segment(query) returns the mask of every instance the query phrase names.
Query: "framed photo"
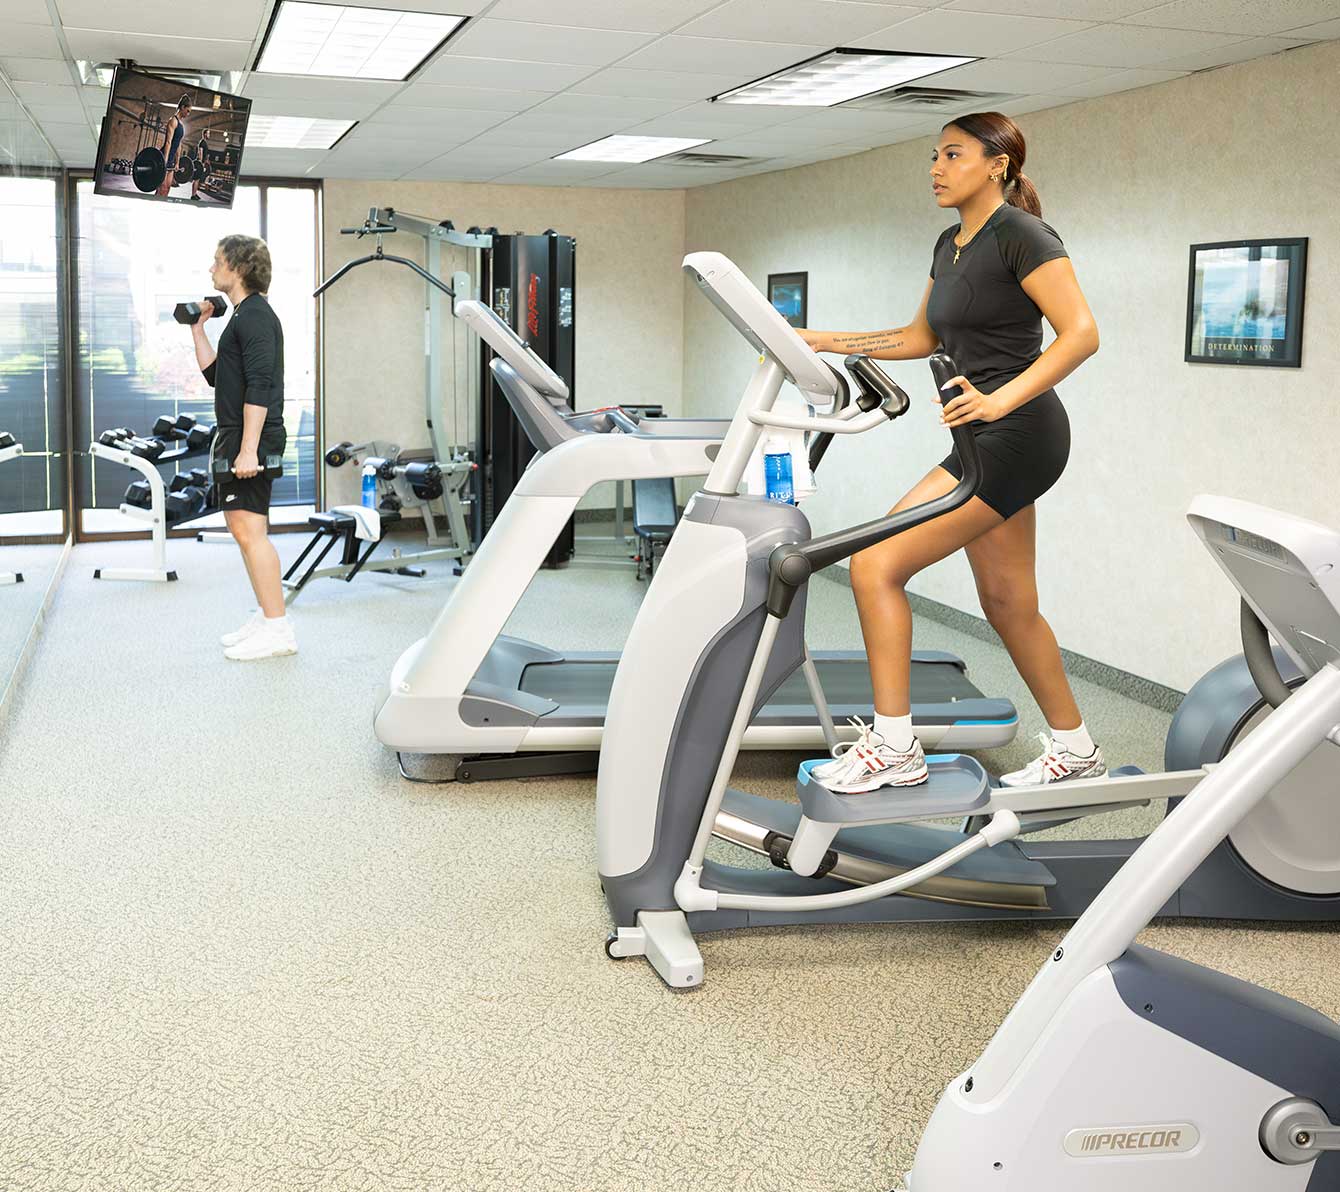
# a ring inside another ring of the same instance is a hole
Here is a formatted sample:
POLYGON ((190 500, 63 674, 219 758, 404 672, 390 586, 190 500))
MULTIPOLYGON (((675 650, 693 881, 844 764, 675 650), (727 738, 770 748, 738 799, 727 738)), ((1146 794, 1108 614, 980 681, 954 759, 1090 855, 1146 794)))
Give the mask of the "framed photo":
POLYGON ((1223 242, 1191 245, 1190 253, 1185 352, 1186 362, 1293 367, 1300 367, 1306 266, 1307 238, 1223 242))
POLYGON ((807 272, 790 272, 792 273, 769 274, 767 291, 770 302, 784 317, 792 327, 807 327, 807 272))

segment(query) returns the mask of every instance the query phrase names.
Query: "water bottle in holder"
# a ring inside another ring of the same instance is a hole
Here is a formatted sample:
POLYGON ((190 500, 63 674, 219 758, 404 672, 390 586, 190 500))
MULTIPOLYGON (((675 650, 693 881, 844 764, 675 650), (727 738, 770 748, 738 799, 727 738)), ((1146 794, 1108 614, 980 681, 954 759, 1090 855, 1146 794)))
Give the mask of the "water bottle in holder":
POLYGON ((764 451, 765 495, 768 500, 792 504, 795 503, 791 449, 790 444, 777 436, 767 440, 764 451))
POLYGON ((369 464, 362 469, 361 498, 361 504, 365 507, 371 509, 377 509, 377 478, 375 465, 369 464))

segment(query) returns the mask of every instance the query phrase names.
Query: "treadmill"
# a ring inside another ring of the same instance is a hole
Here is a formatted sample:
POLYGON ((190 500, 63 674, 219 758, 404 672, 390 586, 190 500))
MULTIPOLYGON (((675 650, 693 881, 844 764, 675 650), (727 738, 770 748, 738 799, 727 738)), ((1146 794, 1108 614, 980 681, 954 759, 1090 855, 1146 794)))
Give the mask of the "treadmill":
MULTIPOLYGON (((405 765, 404 754, 446 754, 456 758, 450 782, 594 771, 619 653, 558 651, 501 632, 580 499, 596 484, 609 481, 705 475, 723 444, 729 420, 641 418, 618 407, 579 413, 567 410, 567 386, 490 308, 478 302, 458 301, 454 312, 494 348, 493 374, 537 452, 427 635, 402 653, 378 702, 374 722, 377 738, 397 752, 403 777, 417 781, 405 765)), ((871 679, 863 650, 812 654, 769 692, 744 737, 744 749, 824 751, 831 741, 855 736, 849 717, 873 717, 871 679)), ((1019 719, 1011 700, 988 698, 969 680, 963 660, 945 652, 914 652, 912 670, 913 719, 924 746, 954 751, 997 747, 1014 739, 1019 719)), ((834 369, 834 400, 846 401, 846 382, 834 369)), ((693 582, 692 575, 660 576, 651 582, 693 582)))

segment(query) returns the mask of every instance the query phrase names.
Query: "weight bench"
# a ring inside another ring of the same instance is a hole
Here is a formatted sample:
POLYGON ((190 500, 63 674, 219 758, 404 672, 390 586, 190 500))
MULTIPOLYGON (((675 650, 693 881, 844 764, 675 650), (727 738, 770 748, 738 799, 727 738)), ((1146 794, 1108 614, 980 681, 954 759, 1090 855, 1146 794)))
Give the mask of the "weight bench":
POLYGON ((633 526, 638 545, 636 560, 638 581, 653 575, 658 558, 664 553, 679 518, 679 512, 676 501, 674 479, 667 477, 648 479, 635 479, 633 483, 632 504, 633 526))
MULTIPOLYGON (((409 565, 410 560, 401 557, 398 549, 386 558, 370 561, 374 552, 383 539, 386 527, 403 519, 399 511, 379 511, 359 505, 335 506, 330 511, 313 514, 307 522, 314 531, 312 539, 282 577, 286 604, 291 604, 310 580, 317 578, 334 578, 349 583, 361 572, 387 572, 419 578, 426 576, 426 568, 409 565), (322 568, 322 564, 337 544, 341 547, 340 564, 322 568), (324 546, 301 575, 294 579, 303 564, 324 539, 324 546)), ((458 557, 459 552, 430 552, 413 555, 414 562, 433 557, 458 557)), ((460 574, 459 565, 454 572, 460 574)))

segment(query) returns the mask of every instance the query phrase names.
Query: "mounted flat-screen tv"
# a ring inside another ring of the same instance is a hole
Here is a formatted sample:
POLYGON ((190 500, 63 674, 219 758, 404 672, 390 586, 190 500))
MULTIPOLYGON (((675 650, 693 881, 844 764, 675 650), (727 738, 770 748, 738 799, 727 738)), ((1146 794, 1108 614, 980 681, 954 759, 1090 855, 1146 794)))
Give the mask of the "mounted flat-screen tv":
POLYGON ((234 201, 251 105, 250 99, 119 66, 113 79, 96 162, 95 193, 230 209, 234 201))

